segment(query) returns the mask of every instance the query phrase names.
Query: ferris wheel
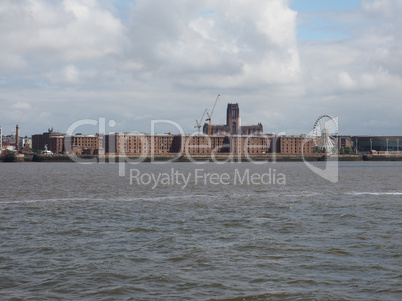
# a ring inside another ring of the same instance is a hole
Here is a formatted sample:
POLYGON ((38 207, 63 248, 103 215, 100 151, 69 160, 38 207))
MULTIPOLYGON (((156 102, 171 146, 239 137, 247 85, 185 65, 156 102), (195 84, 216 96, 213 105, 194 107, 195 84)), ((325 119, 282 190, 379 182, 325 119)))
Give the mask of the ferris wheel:
POLYGON ((327 154, 336 153, 336 149, 338 134, 338 127, 337 120, 329 115, 323 115, 318 118, 314 124, 313 133, 315 145, 326 151, 327 154))

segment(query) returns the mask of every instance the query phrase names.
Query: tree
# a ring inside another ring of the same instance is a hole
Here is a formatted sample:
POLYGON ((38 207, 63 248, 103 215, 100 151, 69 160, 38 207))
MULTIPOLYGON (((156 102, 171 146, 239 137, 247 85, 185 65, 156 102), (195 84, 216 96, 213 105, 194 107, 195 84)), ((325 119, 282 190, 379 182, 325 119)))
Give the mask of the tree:
POLYGON ((321 153, 322 151, 320 147, 319 146, 315 146, 313 150, 314 153, 321 153))
POLYGON ((344 148, 344 153, 347 154, 353 154, 353 150, 352 147, 348 146, 344 148))

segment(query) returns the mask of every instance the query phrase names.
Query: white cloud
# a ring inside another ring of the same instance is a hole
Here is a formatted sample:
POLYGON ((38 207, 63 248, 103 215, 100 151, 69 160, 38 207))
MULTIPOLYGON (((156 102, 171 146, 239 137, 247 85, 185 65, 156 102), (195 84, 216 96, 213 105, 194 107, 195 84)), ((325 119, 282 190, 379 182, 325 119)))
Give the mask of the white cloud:
POLYGON ((290 10, 282 0, 268 1, 257 1, 251 7, 247 1, 205 1, 197 4, 180 1, 169 1, 161 2, 138 0, 133 11, 133 23, 130 34, 134 52, 151 71, 164 77, 168 76, 172 82, 189 88, 193 86, 197 88, 204 87, 229 88, 245 86, 256 84, 287 83, 295 79, 299 70, 299 63, 295 37, 296 13, 290 10), (211 12, 203 15, 204 10, 211 12), (179 9, 174 4, 181 5, 179 9))
POLYGON ((352 78, 348 72, 343 71, 339 73, 339 80, 340 86, 346 89, 352 89, 356 87, 356 83, 352 78))
POLYGON ((79 80, 79 73, 76 67, 72 65, 68 65, 64 70, 64 74, 66 82, 71 83, 77 83, 79 80))
MULTIPOLYGON (((402 114, 402 108, 399 104, 402 86, 402 36, 401 1, 383 0, 363 1, 357 10, 342 12, 325 12, 325 18, 332 19, 341 24, 350 38, 341 40, 296 41, 297 19, 307 17, 290 10, 287 0, 223 0, 219 1, 151 0, 134 0, 126 8, 125 18, 109 1, 83 0, 52 1, 48 0, 1 0, 0 7, 0 84, 2 115, 7 114, 7 122, 15 123, 12 118, 26 118, 25 127, 39 133, 52 126, 61 130, 80 118, 108 117, 115 119, 121 130, 133 130, 146 131, 151 118, 173 119, 181 124, 188 131, 192 131, 195 121, 205 108, 211 106, 217 94, 223 95, 216 111, 215 122, 224 122, 226 102, 239 102, 243 124, 262 121, 265 132, 277 132, 288 129, 298 133, 308 132, 316 118, 323 113, 339 116, 343 133, 396 133, 398 130, 383 122, 353 125, 355 119, 378 120, 378 116, 392 121, 402 114)), ((402 121, 396 121, 400 129, 402 121)))
MULTIPOLYGON (((61 61, 90 60, 101 59, 110 54, 116 54, 120 52, 120 43, 123 38, 123 27, 119 19, 98 5, 96 1, 81 1, 69 0, 63 1, 62 5, 58 2, 39 0, 11 1, 1 1, 0 8, 1 17, 5 25, 0 28, 0 38, 3 45, 8 45, 0 51, 7 56, 13 55, 19 57, 19 61, 24 61, 28 68, 36 63, 57 64, 61 61)), ((50 66, 41 66, 45 68, 50 66)))
POLYGON ((12 105, 12 108, 19 110, 27 110, 31 108, 31 105, 29 103, 23 102, 17 102, 12 105))

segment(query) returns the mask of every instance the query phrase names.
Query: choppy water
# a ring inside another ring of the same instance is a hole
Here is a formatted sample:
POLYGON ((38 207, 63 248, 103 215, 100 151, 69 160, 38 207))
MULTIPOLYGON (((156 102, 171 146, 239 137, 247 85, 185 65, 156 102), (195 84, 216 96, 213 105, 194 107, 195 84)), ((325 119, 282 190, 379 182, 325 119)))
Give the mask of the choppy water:
POLYGON ((95 300, 402 300, 402 193, 401 180, 402 164, 397 162, 351 162, 340 164, 340 180, 336 185, 326 181, 314 174, 301 163, 280 163, 256 166, 250 163, 196 166, 190 163, 156 164, 145 163, 127 168, 125 177, 119 177, 117 164, 32 163, 0 164, 1 193, 0 198, 0 300, 39 300, 48 299, 95 300), (195 173, 196 168, 209 172, 227 173, 233 178, 236 169, 242 173, 248 169, 253 172, 264 173, 269 167, 286 176, 286 185, 235 185, 231 179, 227 185, 205 184, 191 180, 185 188, 179 185, 158 185, 154 190, 148 185, 130 184, 129 168, 134 168, 143 173, 171 173, 172 170, 185 173, 195 173))

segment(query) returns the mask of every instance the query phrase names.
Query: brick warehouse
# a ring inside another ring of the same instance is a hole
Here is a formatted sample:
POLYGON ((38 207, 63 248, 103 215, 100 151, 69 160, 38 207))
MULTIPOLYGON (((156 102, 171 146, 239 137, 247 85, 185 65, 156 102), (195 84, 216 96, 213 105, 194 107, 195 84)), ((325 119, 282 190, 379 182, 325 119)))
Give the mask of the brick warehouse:
POLYGON ((43 151, 47 146, 47 149, 55 154, 68 154, 73 153, 77 155, 93 155, 102 154, 102 143, 101 138, 97 135, 83 135, 79 134, 75 135, 68 135, 56 132, 49 128, 48 132, 42 134, 38 134, 32 135, 32 148, 34 152, 38 152, 43 151))
POLYGON ((315 143, 313 139, 307 139, 303 136, 278 136, 275 140, 276 148, 276 152, 282 154, 297 155, 302 153, 308 155, 313 154, 314 150, 315 143))
POLYGON ((233 136, 227 135, 183 135, 161 134, 156 135, 137 133, 116 133, 104 136, 106 154, 144 155, 152 155, 175 154, 179 153, 193 155, 204 156, 209 156, 213 153, 218 154, 231 153, 239 155, 255 155, 267 153, 271 152, 272 136, 260 135, 237 135, 233 136))
POLYGON ((43 149, 44 151, 46 144, 49 149, 50 145, 50 138, 56 136, 63 136, 64 134, 52 131, 54 130, 52 129, 48 129, 48 131, 43 133, 44 134, 36 134, 32 135, 32 148, 34 152, 35 152, 43 151, 43 149))

